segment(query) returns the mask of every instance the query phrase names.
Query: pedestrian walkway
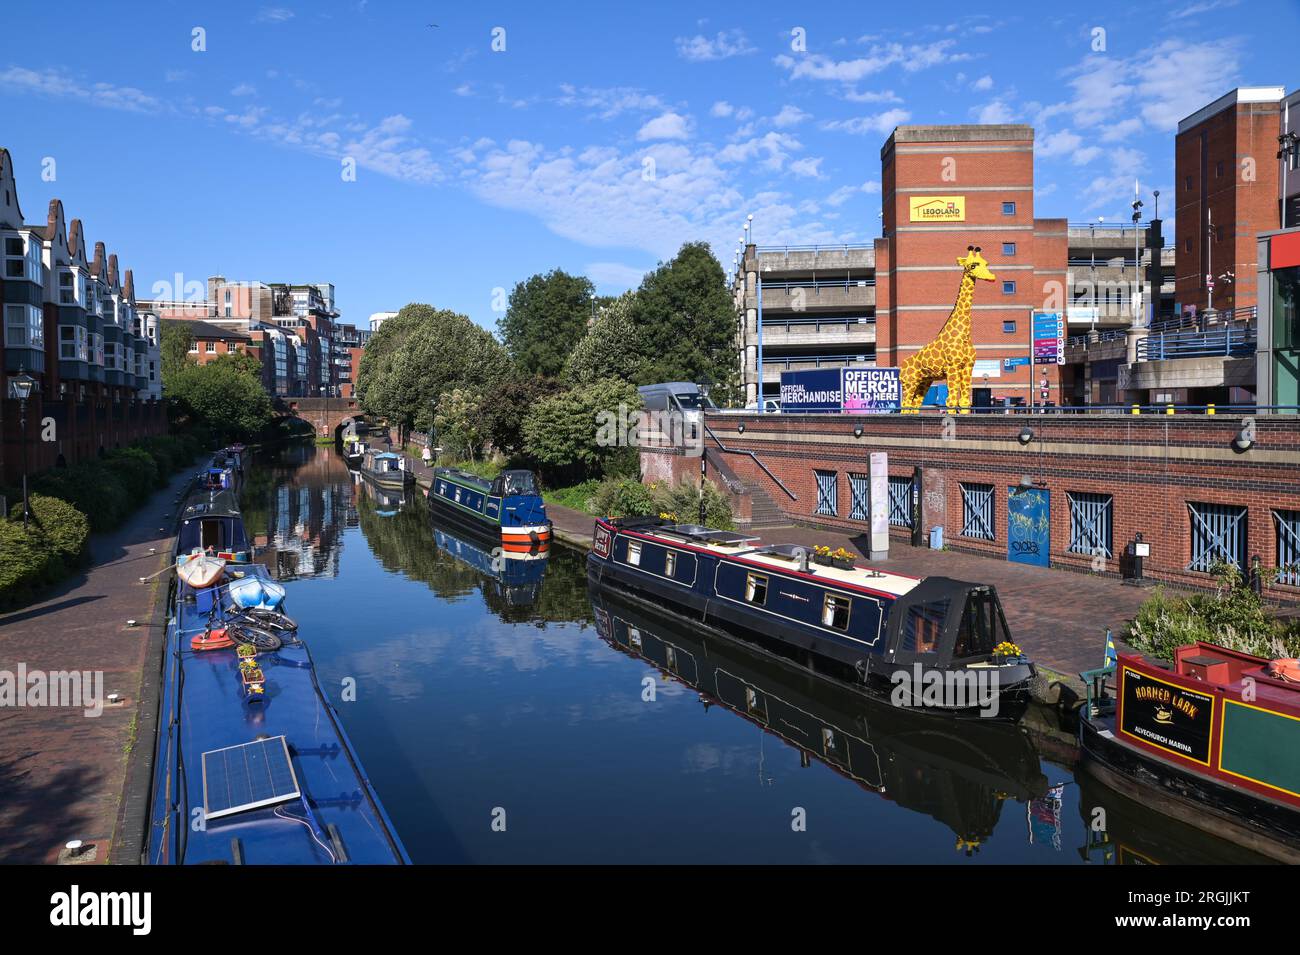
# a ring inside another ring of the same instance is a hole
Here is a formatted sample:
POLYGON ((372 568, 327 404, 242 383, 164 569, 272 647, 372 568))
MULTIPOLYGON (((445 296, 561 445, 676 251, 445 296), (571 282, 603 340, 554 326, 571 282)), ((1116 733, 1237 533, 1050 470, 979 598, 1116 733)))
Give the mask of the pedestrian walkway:
POLYGON ((142 676, 157 670, 165 615, 157 614, 168 587, 167 575, 139 582, 170 564, 179 496, 194 475, 186 468, 115 531, 90 537, 91 566, 51 589, 40 602, 0 616, 0 670, 15 675, 22 664, 29 674, 62 671, 103 672, 103 695, 120 694, 122 703, 105 706, 99 716, 87 716, 82 707, 0 708, 0 863, 53 863, 66 843, 74 838, 94 847, 80 855, 81 862, 133 861, 112 856, 122 838, 120 816, 124 803, 146 797, 137 778, 125 793, 129 758, 135 747, 154 747, 152 715, 141 711, 142 676))
MULTIPOLYGON (((1013 638, 1034 661, 1069 677, 1103 664, 1106 628, 1112 629, 1118 642, 1150 590, 1125 585, 1116 579, 1025 565, 965 553, 917 548, 893 539, 888 560, 869 562, 883 570, 920 577, 938 575, 996 586, 1013 638)), ((864 538, 799 526, 789 526, 757 530, 764 541, 847 549, 862 556, 866 551, 864 538)), ((546 510, 554 525, 556 537, 576 546, 588 547, 592 536, 594 517, 553 503, 546 510)))

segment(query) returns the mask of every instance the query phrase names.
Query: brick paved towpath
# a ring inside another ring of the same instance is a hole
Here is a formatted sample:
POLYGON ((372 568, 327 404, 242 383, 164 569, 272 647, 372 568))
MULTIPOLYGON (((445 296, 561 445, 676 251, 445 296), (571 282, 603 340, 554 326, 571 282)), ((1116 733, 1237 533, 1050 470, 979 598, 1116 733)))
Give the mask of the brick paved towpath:
POLYGON ((168 574, 143 584, 138 581, 168 566, 173 546, 178 497, 193 478, 193 470, 187 467, 114 532, 91 535, 91 566, 48 591, 39 602, 0 616, 0 672, 15 674, 23 663, 29 675, 36 671, 103 671, 103 694, 119 693, 124 702, 90 718, 81 707, 0 707, 0 863, 53 863, 68 840, 79 839, 96 847, 82 856, 86 862, 129 862, 140 833, 123 829, 123 817, 134 831, 147 790, 149 761, 154 741, 154 713, 141 709, 140 698, 156 691, 168 574))

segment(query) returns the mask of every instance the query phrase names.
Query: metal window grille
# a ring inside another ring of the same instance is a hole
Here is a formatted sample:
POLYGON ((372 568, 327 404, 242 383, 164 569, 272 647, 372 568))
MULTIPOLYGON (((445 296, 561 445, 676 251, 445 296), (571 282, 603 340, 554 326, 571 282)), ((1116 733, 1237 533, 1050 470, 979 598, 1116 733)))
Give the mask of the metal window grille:
POLYGON ((1293 586, 1300 586, 1300 511, 1274 510, 1273 514, 1277 529, 1277 539, 1276 562, 1279 569, 1277 582, 1293 586))
POLYGON ((1070 535, 1069 552, 1091 556, 1103 555, 1108 558, 1113 557, 1113 496, 1108 494, 1067 492, 1070 512, 1070 535))
POLYGON ((836 516, 838 511, 837 504, 838 491, 837 472, 831 471, 815 471, 817 490, 817 504, 815 513, 821 515, 836 516))
POLYGON ((968 484, 964 483, 960 485, 963 505, 963 519, 962 536, 986 540, 994 540, 994 489, 992 485, 984 484, 968 484))
POLYGON ((1191 536, 1191 558, 1186 569, 1210 573, 1215 564, 1223 562, 1233 564, 1240 569, 1245 569, 1247 520, 1245 506, 1188 502, 1191 536))
POLYGON ((851 500, 849 519, 860 521, 869 521, 870 517, 870 484, 869 475, 850 473, 848 477, 851 500))
POLYGON ((889 523, 894 526, 912 528, 912 479, 908 477, 892 477, 888 478, 889 523))

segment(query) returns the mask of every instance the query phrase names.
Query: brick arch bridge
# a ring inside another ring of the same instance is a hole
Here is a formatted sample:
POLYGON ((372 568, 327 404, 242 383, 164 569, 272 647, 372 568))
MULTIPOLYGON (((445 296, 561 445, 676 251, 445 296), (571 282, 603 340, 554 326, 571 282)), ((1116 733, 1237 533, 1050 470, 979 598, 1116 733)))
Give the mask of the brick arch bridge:
POLYGON ((275 400, 274 405, 276 412, 283 417, 297 417, 309 423, 318 437, 326 438, 333 437, 337 429, 351 419, 363 417, 359 402, 356 398, 288 398, 280 397, 275 400))

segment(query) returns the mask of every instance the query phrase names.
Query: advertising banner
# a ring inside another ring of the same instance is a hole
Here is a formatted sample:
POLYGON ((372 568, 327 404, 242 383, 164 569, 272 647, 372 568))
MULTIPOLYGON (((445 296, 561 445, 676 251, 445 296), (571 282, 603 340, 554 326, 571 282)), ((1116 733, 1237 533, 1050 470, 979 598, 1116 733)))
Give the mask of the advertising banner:
POLYGON ((780 389, 781 411, 785 413, 838 413, 841 409, 843 396, 841 374, 842 368, 782 372, 780 389))
POLYGON ((858 369, 844 368, 842 373, 843 412, 874 414, 896 413, 901 411, 901 384, 899 368, 862 368, 858 369))

